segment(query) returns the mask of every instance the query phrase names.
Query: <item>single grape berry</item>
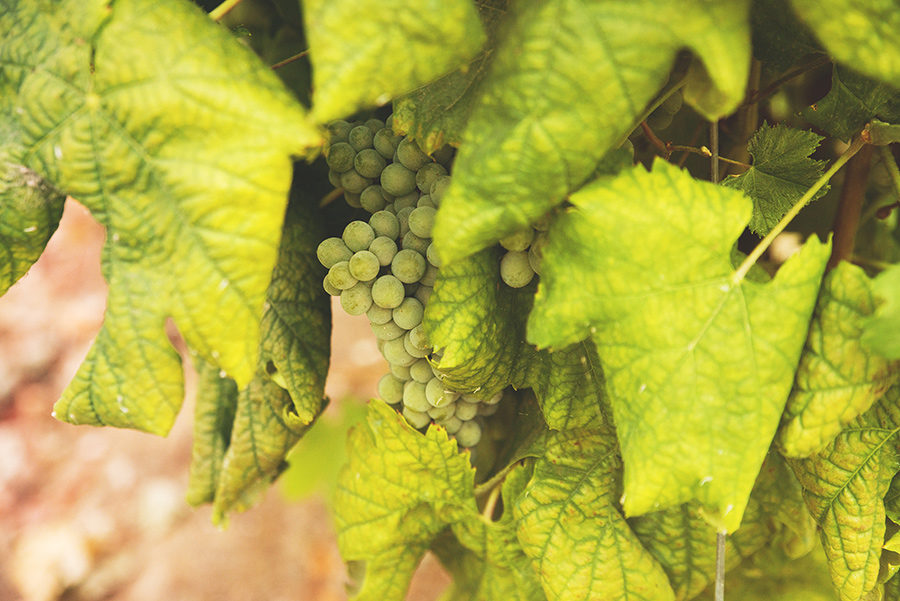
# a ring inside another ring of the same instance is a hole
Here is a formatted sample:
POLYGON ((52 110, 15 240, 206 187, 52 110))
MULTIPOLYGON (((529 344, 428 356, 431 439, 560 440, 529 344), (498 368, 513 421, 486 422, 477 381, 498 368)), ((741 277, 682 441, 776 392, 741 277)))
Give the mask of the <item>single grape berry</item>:
POLYGON ((423 325, 421 323, 409 331, 407 335, 410 343, 413 347, 419 350, 425 351, 429 350, 429 346, 423 325))
POLYGON ((404 336, 404 347, 407 353, 416 358, 424 358, 428 356, 430 352, 428 349, 422 349, 414 346, 410 340, 409 331, 404 336))
POLYGON ((419 252, 409 249, 402 249, 396 254, 391 264, 391 271, 396 278, 402 282, 407 284, 411 284, 419 281, 426 271, 426 260, 419 252))
POLYGON ((351 129, 348 135, 348 141, 351 147, 357 152, 370 147, 371 149, 374 135, 372 130, 364 125, 360 125, 351 129))
POLYGON ((373 139, 373 147, 384 159, 391 160, 401 139, 401 136, 396 135, 389 129, 385 128, 375 133, 373 139))
POLYGON ((528 253, 523 251, 510 251, 505 254, 500 263, 500 271, 501 277, 506 284, 513 288, 520 288, 526 286, 533 278, 535 274, 529 263, 528 257, 528 253))
POLYGON ((353 165, 355 170, 361 175, 367 178, 380 178, 381 173, 387 164, 384 158, 375 150, 371 148, 367 148, 358 152, 355 157, 353 165))
POLYGON ((452 435, 458 432, 463 424, 462 420, 454 415, 454 416, 440 420, 437 423, 446 429, 447 433, 452 435))
POLYGON ((330 269, 334 264, 340 261, 349 261, 353 253, 349 249, 341 238, 333 237, 329 237, 322 241, 317 248, 317 257, 319 261, 326 269, 330 269))
POLYGON ((429 162, 423 165, 416 173, 416 185, 423 194, 428 194, 434 181, 439 177, 447 175, 447 171, 445 167, 439 163, 429 162))
POLYGON ((404 406, 419 412, 427 412, 431 407, 426 398, 426 385, 414 380, 410 380, 404 384, 403 397, 403 402, 404 406))
POLYGON ((403 398, 403 389, 404 383, 392 374, 388 373, 383 376, 379 381, 377 387, 378 393, 380 398, 389 404, 395 404, 401 402, 403 398))
POLYGON ((360 204, 362 208, 373 214, 384 209, 388 202, 380 185, 374 184, 364 189, 360 195, 360 204))
POLYGON ((422 194, 417 202, 416 206, 417 208, 422 207, 429 207, 436 208, 432 202, 430 195, 426 194, 422 194))
POLYGON ((429 193, 431 200, 435 207, 438 207, 444 195, 452 180, 450 176, 439 176, 432 184, 429 193))
MULTIPOLYGON (((455 434, 456 439, 460 446, 468 448, 476 446, 480 442, 482 435, 482 429, 480 424, 476 421, 464 421, 455 434)), ((458 417, 459 410, 457 407, 457 417, 458 417)))
POLYGON ((340 290, 345 290, 350 288, 358 283, 357 279, 353 277, 349 270, 349 261, 341 261, 336 263, 330 268, 327 276, 332 286, 340 290))
POLYGON ((401 164, 395 163, 386 166, 381 175, 381 187, 389 194, 396 197, 403 196, 412 192, 416 189, 415 176, 415 172, 408 169, 401 164))
POLYGON ((397 218, 400 224, 400 233, 401 237, 405 235, 409 231, 408 220, 409 215, 413 209, 412 207, 405 207, 396 211, 397 218))
POLYGON ((420 429, 426 427, 431 422, 431 418, 425 413, 419 412, 405 407, 402 412, 402 415, 413 428, 420 429))
POLYGON ((421 277, 420 284, 428 286, 433 286, 436 282, 437 277, 438 273, 438 269, 432 265, 427 265, 425 274, 421 277))
POLYGON ((372 252, 368 250, 361 250, 353 254, 349 261, 349 270, 352 276, 361 282, 367 282, 374 279, 378 275, 381 265, 378 257, 372 252))
POLYGON ((420 196, 417 190, 414 191, 402 196, 395 198, 393 202, 395 212, 407 208, 414 209, 417 207, 420 196))
POLYGON ((384 236, 394 240, 400 237, 400 224, 395 214, 385 210, 381 210, 373 214, 369 219, 369 223, 377 236, 384 236))
POLYGON ((421 238, 430 238, 431 236, 436 214, 436 210, 432 207, 420 207, 415 209, 410 213, 408 222, 410 231, 421 238))
POLYGON ((385 126, 384 122, 379 119, 375 118, 371 118, 365 121, 364 125, 368 127, 372 132, 374 134, 383 129, 385 126))
POLYGON ((422 238, 416 235, 412 231, 408 231, 402 236, 401 247, 404 249, 409 249, 414 250, 424 256, 430 243, 431 239, 429 238, 422 238))
POLYGON ((331 296, 340 296, 341 292, 341 289, 335 287, 330 281, 327 273, 323 280, 323 289, 331 296))
POLYGON ((421 323, 424 313, 424 307, 421 302, 414 298, 404 298, 400 305, 393 309, 393 319, 395 323, 406 330, 410 330, 421 323))
POLYGON ((373 301, 379 306, 384 308, 393 309, 399 306, 405 298, 405 290, 402 283, 396 276, 388 274, 378 277, 375 281, 372 287, 372 291, 373 301))
POLYGON ((428 359, 421 358, 410 366, 410 375, 412 379, 424 384, 427 384, 433 377, 433 373, 430 365, 427 360, 428 359))
POLYGON ((385 266, 389 265, 396 254, 398 250, 396 242, 392 239, 386 236, 377 236, 372 242, 369 247, 369 251, 375 255, 378 260, 380 266, 385 266))
POLYGON ((414 141, 409 138, 404 138, 399 144, 397 148, 397 158, 402 165, 411 171, 415 172, 422 168, 426 163, 430 162, 430 158, 423 152, 414 141))
POLYGON ((388 341, 400 338, 407 332, 391 320, 383 324, 372 324, 371 328, 376 338, 380 341, 388 341))
POLYGON ((360 198, 360 194, 353 193, 345 191, 343 195, 345 200, 348 205, 353 208, 361 208, 360 198))
POLYGON ((356 220, 350 222, 345 228, 342 235, 342 239, 350 250, 354 252, 368 249, 375 237, 375 233, 372 227, 367 223, 363 221, 356 220))
POLYGON ((404 338, 401 336, 394 339, 385 341, 382 348, 382 354, 389 363, 404 366, 410 366, 418 359, 408 353, 404 346, 404 338))
POLYGON ((434 421, 446 420, 454 416, 456 408, 455 403, 450 403, 437 407, 432 407, 426 412, 434 421))
POLYGON ((367 312, 372 304, 371 288, 364 283, 360 282, 350 288, 342 291, 340 297, 340 301, 343 308, 349 315, 361 315, 367 312))
POLYGON ((432 242, 426 250, 426 257, 429 263, 434 266, 439 268, 441 265, 437 252, 436 248, 432 242))
POLYGON ((343 173, 353 168, 353 163, 356 152, 347 142, 339 142, 329 147, 326 158, 326 162, 331 169, 339 173, 343 173))
MULTIPOLYGON (((389 364, 390 372, 404 383, 411 379, 409 366, 401 366, 394 364, 389 364)), ((383 349, 379 348, 379 352, 383 349)), ((381 344, 383 345, 383 341, 381 344)))
POLYGON ((341 187, 347 192, 354 194, 359 194, 367 187, 372 184, 372 180, 364 177, 358 173, 353 169, 351 169, 341 174, 341 187))
POLYGON ((388 323, 392 318, 392 310, 381 307, 374 303, 372 305, 366 313, 371 325, 382 325, 388 323))
POLYGON ((460 420, 467 421, 473 419, 478 413, 478 403, 472 403, 461 399, 457 402, 457 406, 455 414, 460 420))
POLYGON ((328 130, 328 140, 333 145, 338 142, 346 142, 348 138, 349 132, 352 129, 353 125, 344 120, 337 120, 328 124, 327 128, 328 130))
POLYGON ((433 291, 433 287, 425 285, 420 285, 416 291, 414 296, 422 303, 427 306, 428 302, 433 291))
POLYGON ((456 395, 450 391, 446 391, 443 383, 437 378, 433 378, 428 381, 425 391, 427 400, 432 407, 441 407, 456 401, 456 395))
POLYGON ((510 235, 503 238, 499 242, 502 247, 509 251, 524 251, 528 249, 534 237, 534 229, 528 226, 510 235))
POLYGON ((499 405, 488 405, 483 403, 478 405, 478 414, 481 416, 487 416, 494 415, 499 409, 499 405))

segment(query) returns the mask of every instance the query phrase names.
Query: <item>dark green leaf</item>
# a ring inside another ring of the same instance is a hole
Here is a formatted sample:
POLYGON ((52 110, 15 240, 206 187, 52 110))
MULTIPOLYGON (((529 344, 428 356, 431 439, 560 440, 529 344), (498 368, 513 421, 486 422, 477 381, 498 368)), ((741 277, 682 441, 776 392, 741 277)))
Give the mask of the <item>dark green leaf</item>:
POLYGON ((835 66, 832 77, 832 87, 825 97, 803 111, 803 115, 810 123, 836 137, 848 142, 869 120, 877 116, 889 121, 900 121, 900 81, 893 87, 870 79, 845 66, 835 66))
POLYGON ((754 56, 777 71, 785 71, 806 55, 823 51, 811 31, 798 20, 790 5, 782 0, 754 0, 751 9, 752 35, 754 56))

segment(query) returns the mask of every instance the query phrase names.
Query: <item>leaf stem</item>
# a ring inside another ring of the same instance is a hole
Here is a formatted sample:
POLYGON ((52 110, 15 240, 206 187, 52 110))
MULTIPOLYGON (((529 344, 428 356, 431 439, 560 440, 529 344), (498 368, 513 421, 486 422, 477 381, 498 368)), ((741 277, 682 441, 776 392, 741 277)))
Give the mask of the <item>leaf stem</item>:
POLYGON ((271 69, 275 70, 293 62, 309 54, 309 49, 306 50, 291 56, 276 63, 271 65, 271 69))
POLYGON ((223 0, 218 6, 208 13, 211 18, 218 23, 222 18, 243 0, 223 0))
POLYGON ((494 513, 500 494, 502 486, 502 483, 497 483, 491 490, 489 497, 486 501, 485 506, 481 514, 483 521, 492 522, 494 513))
POLYGON ((748 255, 731 277, 731 285, 738 285, 748 273, 751 268, 769 247, 774 239, 780 234, 822 187, 824 187, 835 173, 867 143, 859 136, 832 165, 807 191, 792 207, 779 222, 748 255))
POLYGON ((716 565, 714 595, 715 601, 724 601, 725 569, 726 538, 727 533, 723 531, 717 531, 716 556, 716 565))
POLYGON ((870 166, 871 158, 874 153, 874 147, 868 144, 855 156, 848 162, 841 193, 837 212, 834 219, 833 230, 834 234, 832 252, 828 265, 832 269, 841 261, 851 256, 855 243, 856 233, 860 222, 860 218, 870 166))
POLYGON ((770 84, 762 91, 756 91, 750 94, 744 103, 745 105, 757 103, 767 97, 775 93, 782 85, 795 78, 830 62, 830 58, 826 55, 821 55, 812 60, 808 63, 784 74, 783 76, 777 79, 770 84))
POLYGON ((323 207, 327 205, 340 197, 344 192, 343 187, 334 189, 322 198, 319 202, 319 207, 323 207))
MULTIPOLYGON (((704 147, 697 148, 692 146, 688 146, 669 144, 666 147, 673 152, 678 151, 689 153, 697 154, 708 158, 712 157, 712 153, 708 148, 704 147)), ((752 166, 747 163, 719 156, 718 161, 742 167, 748 169, 752 166)))
POLYGON ((718 183, 719 179, 719 140, 718 121, 715 121, 710 124, 711 168, 710 175, 712 183, 718 183))

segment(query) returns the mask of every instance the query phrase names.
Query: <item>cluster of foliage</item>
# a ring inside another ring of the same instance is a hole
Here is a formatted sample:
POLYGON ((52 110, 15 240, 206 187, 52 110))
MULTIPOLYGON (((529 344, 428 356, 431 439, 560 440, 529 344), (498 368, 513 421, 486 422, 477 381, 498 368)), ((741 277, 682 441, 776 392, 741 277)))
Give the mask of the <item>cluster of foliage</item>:
POLYGON ((900 177, 896 155, 900 124, 900 3, 894 0, 248 0, 207 7, 175 0, 0 0, 0 293, 25 274, 57 227, 67 195, 78 199, 107 229, 102 268, 110 289, 104 325, 79 371, 53 410, 61 421, 168 433, 184 397, 181 360, 165 333, 168 318, 178 327, 200 376, 188 501, 213 504, 216 520, 245 507, 284 469, 286 456, 322 412, 329 354, 330 304, 322 283, 345 307, 397 332, 381 349, 394 358, 392 373, 350 440, 334 503, 340 548, 358 579, 357 600, 401 600, 422 554, 431 549, 455 579, 446 599, 548 601, 611 599, 684 600, 703 595, 714 574, 717 534, 725 532, 727 564, 742 598, 771 598, 775 582, 823 584, 806 562, 819 544, 840 601, 900 598, 900 382, 900 177), (763 255, 788 224, 809 238, 783 265, 763 255), (445 399, 458 396, 477 425, 453 439, 445 399), (452 173, 437 202, 431 179, 413 177, 427 164, 452 173), (365 209, 412 231, 381 236, 365 209), (517 238, 537 239, 530 228, 540 229, 539 261, 531 261, 517 238), (410 269, 392 293, 374 284, 410 269), (793 564, 802 566, 806 580, 785 577, 793 564), (392 264, 408 248, 409 266, 392 264))

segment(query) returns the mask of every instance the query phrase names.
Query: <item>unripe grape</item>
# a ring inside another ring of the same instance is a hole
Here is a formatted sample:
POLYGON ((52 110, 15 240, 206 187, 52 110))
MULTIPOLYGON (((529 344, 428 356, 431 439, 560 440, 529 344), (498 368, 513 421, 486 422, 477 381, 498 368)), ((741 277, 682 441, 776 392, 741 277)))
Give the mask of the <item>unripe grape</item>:
MULTIPOLYGON (((409 366, 402 366, 394 364, 389 364, 389 368, 392 375, 393 375, 403 382, 405 382, 411 379, 409 366)), ((383 347, 384 342, 381 340, 383 347)), ((381 351, 380 347, 378 351, 381 351)))
POLYGON ((342 306, 347 313, 351 315, 361 315, 367 312, 372 304, 372 300, 370 287, 361 282, 348 289, 341 291, 340 300, 342 306))
POLYGON ((349 261, 341 261, 336 263, 330 268, 327 276, 332 286, 340 290, 345 290, 350 288, 357 284, 358 280, 352 276, 349 270, 349 261))
POLYGON ((385 160, 375 149, 370 148, 366 148, 356 153, 353 165, 355 170, 364 177, 369 178, 380 178, 381 173, 387 164, 385 160))
POLYGON ((361 208, 360 198, 360 194, 352 193, 345 190, 343 194, 345 201, 350 207, 355 208, 361 208))
POLYGON ((337 288, 331 283, 327 273, 323 280, 323 289, 331 296, 340 296, 341 292, 341 289, 337 288))
POLYGON ((387 200, 380 185, 374 184, 364 189, 360 195, 360 204, 364 209, 373 214, 384 209, 387 203, 387 200))
POLYGON ((429 157, 424 153, 414 141, 409 138, 404 138, 399 144, 397 148, 397 158, 402 165, 413 172, 417 171, 430 161, 429 157))
POLYGON ((434 407, 441 407, 451 403, 456 400, 452 394, 445 394, 445 388, 444 383, 437 378, 433 378, 425 385, 425 390, 426 398, 430 405, 434 407))
POLYGON ((400 338, 406 334, 406 331, 391 320, 383 324, 372 324, 371 328, 376 338, 381 341, 388 341, 400 338))
POLYGON ((542 232, 537 235, 529 248, 528 253, 529 265, 536 274, 540 275, 544 249, 548 240, 548 236, 542 232))
POLYGON ((390 264, 398 249, 394 240, 386 236, 377 236, 369 246, 369 251, 376 256, 380 266, 386 266, 390 264))
POLYGON ((384 122, 379 119, 375 118, 371 118, 365 121, 364 125, 369 128, 372 132, 374 134, 383 129, 385 126, 384 122))
POLYGON ((370 129, 364 125, 360 125, 351 129, 348 135, 348 141, 351 147, 357 152, 370 147, 371 149, 374 135, 371 129, 370 129))
MULTIPOLYGON (((460 446, 465 447, 474 447, 480 442, 482 435, 482 429, 480 424, 476 421, 464 421, 461 425, 457 432, 455 433, 455 437, 460 446)), ((459 408, 457 408, 457 415, 458 417, 459 408)))
POLYGON ((391 212, 382 210, 375 213, 369 218, 369 224, 378 236, 385 236, 393 240, 400 238, 400 223, 396 216, 391 212))
POLYGON ((356 153, 350 144, 343 142, 339 142, 330 146, 326 158, 326 162, 331 169, 338 173, 343 173, 353 168, 353 163, 356 153))
POLYGON ((381 265, 377 256, 369 250, 361 250, 353 254, 349 261, 349 270, 351 275, 361 282, 367 282, 374 279, 378 275, 381 265))
POLYGON ((405 350, 404 343, 404 338, 401 336, 394 339, 388 340, 383 344, 382 352, 386 360, 390 363, 409 367, 415 362, 417 358, 412 356, 405 350))
POLYGON ((328 174, 328 180, 334 188, 341 188, 340 181, 340 176, 341 174, 333 169, 329 169, 328 174))
POLYGON ((373 146, 378 153, 386 160, 391 160, 402 137, 395 134, 389 129, 385 128, 375 133, 373 139, 373 146))
POLYGON ((403 391, 404 383, 392 374, 385 374, 378 382, 377 390, 380 398, 390 404, 395 404, 401 402, 403 398, 403 391))
POLYGON ((362 192, 367 187, 374 181, 364 177, 358 173, 353 169, 351 169, 341 174, 341 187, 347 192, 358 194, 362 192))
POLYGON ((483 416, 490 416, 495 414, 499 409, 499 404, 490 405, 482 403, 478 405, 478 415, 483 416))
POLYGON ((414 298, 404 298, 400 305, 393 309, 393 319, 396 324, 405 329, 409 330, 420 324, 422 320, 424 312, 424 308, 421 302, 414 298))
POLYGON ((366 313, 371 325, 382 325, 388 323, 392 318, 392 310, 390 309, 383 308, 374 303, 372 305, 366 313))
POLYGON ((528 226, 506 237, 502 238, 499 242, 502 247, 509 251, 524 251, 528 249, 534 237, 534 229, 528 226))
POLYGON ((420 383, 427 384, 433 377, 431 367, 427 360, 428 359, 421 358, 410 366, 410 374, 413 379, 420 383))
POLYGON ((420 280, 420 284, 428 286, 434 286, 437 278, 438 273, 438 269, 432 265, 428 264, 425 273, 420 280))
POLYGON ((330 269, 333 265, 341 261, 348 261, 352 257, 353 253, 346 245, 342 239, 337 237, 329 237, 322 241, 318 246, 316 251, 318 260, 326 269, 330 269))
POLYGON ((415 209, 417 207, 420 196, 417 190, 395 198, 393 203, 395 212, 397 212, 408 207, 411 209, 415 209))
POLYGON ((428 194, 432 185, 437 178, 447 175, 447 171, 445 167, 438 163, 428 162, 419 169, 416 174, 416 185, 423 194, 428 194))
POLYGON ((411 284, 419 281, 426 271, 426 259, 419 253, 410 249, 402 249, 396 254, 391 264, 391 271, 394 276, 402 282, 411 284))
POLYGON ((421 207, 413 210, 410 214, 408 220, 410 231, 421 238, 430 238, 432 233, 436 212, 433 207, 421 207))
POLYGON ((386 166, 382 172, 380 181, 383 189, 389 194, 396 197, 403 196, 412 192, 416 189, 415 178, 415 172, 408 169, 402 165, 397 163, 393 163, 386 166))
POLYGON ((489 397, 480 401, 482 404, 491 405, 495 405, 499 403, 503 396, 503 392, 502 390, 489 397))
POLYGON ((328 130, 328 141, 333 145, 339 142, 347 142, 349 131, 352 129, 353 125, 344 120, 336 120, 328 124, 327 128, 328 130))
POLYGON ((459 418, 454 415, 454 416, 437 421, 441 426, 445 428, 448 434, 454 434, 459 431, 463 423, 459 418))
POLYGON ((427 306, 428 302, 433 291, 432 286, 420 285, 416 291, 415 296, 422 304, 427 306))
POLYGON ((412 427, 416 429, 420 429, 425 427, 431 422, 431 418, 425 413, 415 411, 405 407, 402 412, 403 416, 412 427))
POLYGON ((431 407, 427 400, 425 391, 426 385, 414 380, 410 380, 404 384, 403 395, 403 400, 404 406, 419 412, 427 412, 431 407))
POLYGON ((424 324, 420 323, 420 324, 411 329, 407 334, 409 344, 414 348, 421 351, 427 351, 430 349, 424 329, 424 324))
POLYGON ((381 307, 391 309, 397 307, 403 302, 405 295, 405 290, 401 281, 396 277, 392 275, 383 275, 376 279, 372 287, 372 291, 373 301, 381 307))
POLYGON ((345 228, 342 235, 342 239, 350 250, 354 252, 366 250, 375 238, 375 233, 372 227, 366 222, 356 220, 349 223, 345 228))
POLYGON ((409 333, 408 331, 404 336, 404 347, 407 352, 412 356, 417 358, 424 358, 428 356, 430 351, 427 349, 421 349, 413 345, 410 340, 409 333))
POLYGON ((454 416, 456 408, 455 403, 449 403, 439 407, 432 407, 426 412, 434 421, 447 420, 454 416))
POLYGON ((430 243, 430 238, 422 238, 416 235, 410 230, 403 235, 401 245, 403 249, 411 249, 423 255, 425 254, 430 243))
POLYGON ((462 420, 467 421, 473 419, 478 413, 478 403, 472 403, 461 399, 457 401, 457 406, 455 416, 462 420))
POLYGON ((405 207, 396 211, 396 215, 400 225, 400 235, 401 237, 405 235, 409 232, 408 219, 409 215, 413 209, 412 207, 405 207))
POLYGON ((446 190, 450 185, 452 180, 450 176, 440 176, 434 180, 429 191, 429 193, 431 200, 435 207, 439 207, 446 190))
POLYGON ((433 242, 431 242, 426 250, 426 257, 429 263, 434 266, 439 268, 441 265, 438 254, 433 242))
POLYGON ((430 207, 435 208, 434 204, 432 203, 430 195, 426 194, 422 194, 419 198, 416 205, 417 208, 426 207, 430 207))
POLYGON ((520 288, 526 286, 533 278, 535 274, 529 263, 527 252, 519 251, 508 251, 501 260, 500 267, 500 271, 501 277, 506 284, 513 288, 520 288))

